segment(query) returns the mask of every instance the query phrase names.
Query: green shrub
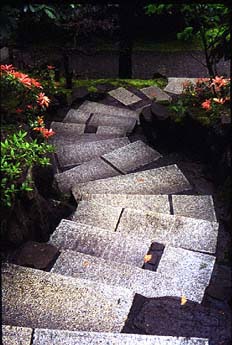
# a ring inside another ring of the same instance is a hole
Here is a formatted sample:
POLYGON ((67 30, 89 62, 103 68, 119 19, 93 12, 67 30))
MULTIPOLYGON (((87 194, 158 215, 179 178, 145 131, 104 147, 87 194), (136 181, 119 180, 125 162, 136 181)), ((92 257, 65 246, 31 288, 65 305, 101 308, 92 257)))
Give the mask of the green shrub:
POLYGON ((37 139, 31 140, 27 138, 27 132, 23 131, 20 131, 8 136, 1 144, 1 192, 1 201, 3 206, 11 207, 15 198, 20 192, 33 190, 32 186, 32 182, 28 177, 28 172, 34 165, 49 166, 49 158, 46 156, 48 152, 53 152, 53 147, 46 142, 38 143, 37 139))

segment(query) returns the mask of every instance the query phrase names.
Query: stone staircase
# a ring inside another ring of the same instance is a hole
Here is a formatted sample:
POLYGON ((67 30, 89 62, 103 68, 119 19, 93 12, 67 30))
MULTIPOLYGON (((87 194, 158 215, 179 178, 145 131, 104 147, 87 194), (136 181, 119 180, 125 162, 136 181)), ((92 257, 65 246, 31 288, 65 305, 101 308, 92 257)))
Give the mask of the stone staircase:
POLYGON ((162 155, 139 139, 133 143, 129 139, 134 127, 138 125, 140 108, 150 104, 151 98, 157 95, 157 100, 168 102, 171 96, 156 88, 147 88, 135 94, 121 87, 108 93, 108 101, 111 105, 87 101, 77 109, 70 109, 63 122, 53 122, 51 126, 57 133, 53 140, 57 152, 54 158, 56 187, 62 192, 72 193, 77 202, 77 208, 71 218, 62 220, 50 238, 49 243, 58 248, 60 253, 49 272, 7 263, 2 266, 3 307, 2 311, 3 329, 3 344, 40 345, 101 345, 113 344, 118 345, 209 345, 209 340, 205 338, 184 336, 174 336, 167 334, 147 335, 122 333, 136 294, 149 298, 176 297, 183 309, 191 302, 201 304, 214 267, 218 230, 218 224, 211 195, 190 195, 192 187, 177 165, 169 165, 153 169, 147 169, 148 164, 159 160, 162 155))

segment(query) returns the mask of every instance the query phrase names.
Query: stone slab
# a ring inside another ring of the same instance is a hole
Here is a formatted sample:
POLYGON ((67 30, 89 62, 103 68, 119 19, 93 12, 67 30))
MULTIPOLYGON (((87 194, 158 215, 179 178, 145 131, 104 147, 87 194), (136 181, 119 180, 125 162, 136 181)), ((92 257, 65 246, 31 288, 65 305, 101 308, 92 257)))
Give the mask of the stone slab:
POLYGON ((75 122, 76 120, 81 121, 82 119, 82 123, 86 123, 87 120, 91 114, 95 113, 99 113, 116 116, 120 116, 131 117, 137 120, 138 120, 138 116, 137 112, 126 108, 114 106, 107 105, 100 103, 88 101, 85 101, 77 110, 69 111, 64 120, 64 122, 75 122))
POLYGON ((2 325, 2 345, 31 345, 32 333, 32 328, 21 327, 17 327, 8 325, 2 325))
POLYGON ((100 227, 106 229, 110 229, 115 230, 122 211, 122 207, 115 207, 107 206, 99 204, 92 202, 84 201, 84 200, 79 202, 76 210, 72 217, 72 221, 77 221, 81 223, 88 224, 93 226, 100 227))
POLYGON ((211 253, 215 253, 216 249, 218 230, 218 223, 204 220, 180 216, 138 210, 127 208, 114 207, 100 204, 93 202, 82 200, 79 203, 76 211, 73 216, 73 220, 77 220, 80 222, 87 224, 117 231, 134 236, 141 236, 150 238, 155 242, 172 245, 188 249, 211 253))
POLYGON ((123 127, 104 126, 99 126, 97 129, 96 134, 99 135, 109 135, 122 136, 126 136, 127 130, 123 127))
POLYGON ((100 158, 96 158, 89 161, 61 173, 55 174, 54 177, 60 191, 63 192, 69 192, 73 185, 78 183, 90 181, 119 175, 120 173, 100 158))
POLYGON ((151 245, 151 240, 146 237, 138 236, 140 237, 133 236, 133 237, 123 234, 96 227, 90 225, 63 219, 50 237, 49 243, 55 245, 59 250, 63 250, 67 249, 102 258, 109 261, 113 261, 134 266, 142 267, 144 263, 144 257, 148 252, 151 245))
POLYGON ((209 345, 208 340, 203 338, 187 338, 183 337, 161 336, 148 335, 132 334, 118 333, 76 332, 65 331, 44 329, 36 329, 34 333, 33 345, 99 345, 209 345))
POLYGON ((154 241, 165 244, 169 244, 175 246, 202 252, 215 253, 218 233, 218 223, 204 220, 191 218, 175 215, 170 215, 161 213, 149 212, 143 212, 136 210, 128 209, 124 209, 117 228, 118 231, 132 235, 132 234, 145 236, 146 235, 154 241))
POLYGON ((170 77, 172 78, 168 78, 168 83, 166 87, 165 86, 164 91, 169 92, 175 94, 180 94, 183 92, 183 88, 185 83, 190 82, 195 84, 197 80, 197 78, 178 78, 170 77))
POLYGON ((127 132, 132 132, 136 124, 136 119, 130 117, 109 115, 108 114, 94 113, 91 118, 88 124, 96 127, 100 126, 119 127, 123 127, 126 131, 127 132))
POLYGON ((120 194, 167 194, 176 193, 188 190, 192 188, 190 184, 179 168, 175 165, 170 165, 163 167, 144 171, 111 178, 103 179, 97 181, 79 184, 75 185, 72 189, 73 194, 76 199, 79 199, 82 194, 84 193, 107 194, 105 193, 120 194))
POLYGON ((160 263, 158 267, 159 272, 154 272, 129 265, 115 262, 109 262, 101 258, 72 251, 67 250, 62 252, 52 268, 51 272, 82 279, 104 284, 128 288, 145 297, 150 298, 168 296, 174 296, 179 297, 184 296, 188 299, 200 303, 203 298, 205 290, 209 283, 215 260, 214 256, 193 252, 178 248, 166 247, 160 263))
POLYGON ((84 133, 85 129, 85 124, 66 123, 63 122, 52 122, 50 126, 55 132, 65 134, 63 135, 68 135, 72 134, 79 135, 84 133))
POLYGON ((155 86, 151 86, 143 88, 139 91, 141 91, 149 98, 153 100, 154 98, 156 101, 157 102, 166 103, 170 103, 172 98, 171 97, 170 95, 169 95, 161 89, 159 87, 155 86))
POLYGON ((124 173, 128 173, 138 168, 157 160, 163 156, 158 152, 140 140, 137 141, 129 144, 130 145, 125 146, 103 155, 102 158, 124 173))
MULTIPOLYGON (((122 132, 120 127, 119 130, 115 131, 117 133, 113 133, 113 129, 111 133, 105 134, 89 133, 85 133, 81 135, 75 135, 71 134, 67 136, 67 135, 60 133, 62 134, 56 133, 55 137, 51 137, 50 142, 54 145, 56 146, 57 144, 61 146, 62 145, 73 145, 79 143, 92 142, 121 137, 125 135, 124 130, 124 128, 122 132)), ((104 126, 103 131, 107 132, 105 127, 104 126)), ((113 127, 117 129, 119 128, 115 127, 113 127)), ((102 127, 101 126, 101 131, 102 129, 102 127)))
POLYGON ((128 315, 134 297, 134 293, 128 289, 98 284, 92 282, 88 280, 83 280, 76 278, 66 277, 52 273, 14 265, 4 264, 2 270, 2 317, 3 323, 25 327, 91 331, 120 332, 128 315))
POLYGON ((173 194, 172 199, 174 214, 179 215, 196 218, 203 219, 210 221, 214 221, 216 222, 217 220, 214 207, 213 199, 211 195, 174 195, 173 194))
POLYGON ((136 209, 143 211, 150 211, 170 214, 170 207, 168 197, 168 195, 149 195, 127 194, 82 194, 82 200, 92 201, 98 203, 106 205, 114 206, 118 207, 136 209))
MULTIPOLYGON (((171 286, 176 286, 176 290, 180 292, 181 296, 185 296, 193 301, 201 302, 203 300, 205 289, 209 285, 215 262, 216 258, 214 256, 187 250, 170 246, 166 246, 158 266, 157 272, 166 277, 173 277, 170 286, 170 291, 168 294, 172 295, 171 290, 174 288, 171 286)), ((166 285, 161 281, 160 291, 161 289, 161 292, 163 288, 168 289, 166 285)))
POLYGON ((127 106, 138 102, 142 100, 142 99, 133 93, 129 91, 123 87, 119 87, 119 88, 112 90, 108 92, 109 95, 117 100, 123 104, 127 106))
POLYGON ((90 160, 98 157, 113 150, 126 145, 130 143, 129 139, 125 137, 121 138, 116 138, 103 140, 95 142, 78 143, 74 145, 63 145, 63 143, 56 143, 56 152, 60 166, 63 167, 72 165, 76 164, 77 165, 90 160))

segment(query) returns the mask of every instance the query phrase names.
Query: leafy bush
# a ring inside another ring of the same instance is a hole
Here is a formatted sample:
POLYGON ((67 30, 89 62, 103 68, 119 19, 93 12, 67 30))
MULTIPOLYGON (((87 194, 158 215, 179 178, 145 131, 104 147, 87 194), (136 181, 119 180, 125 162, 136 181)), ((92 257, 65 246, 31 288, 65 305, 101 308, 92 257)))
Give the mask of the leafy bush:
POLYGON ((53 146, 47 143, 47 139, 55 134, 52 129, 46 129, 44 121, 44 115, 50 103, 50 100, 43 91, 43 87, 38 80, 30 77, 26 74, 18 71, 11 65, 1 65, 1 85, 2 99, 1 108, 5 127, 4 138, 1 143, 1 200, 3 206, 11 207, 14 201, 22 191, 32 191, 33 184, 28 175, 31 169, 35 165, 47 166, 50 163, 46 153, 53 152, 53 146), (24 125, 29 131, 16 130, 24 125), (10 128, 11 134, 8 133, 10 128))
POLYGON ((1 200, 3 205, 10 207, 17 194, 22 191, 31 191, 33 188, 30 180, 26 176, 29 169, 36 165, 46 166, 50 164, 49 159, 46 155, 49 152, 53 152, 53 146, 46 143, 38 143, 37 139, 33 140, 27 140, 27 132, 23 131, 20 131, 7 137, 1 144, 1 190, 2 188, 1 200))
POLYGON ((225 78, 216 76, 216 77, 212 79, 208 78, 202 78, 197 80, 196 84, 189 82, 185 83, 183 92, 180 99, 175 103, 170 106, 170 109, 176 113, 175 120, 176 122, 180 122, 188 113, 192 116, 202 124, 205 125, 213 125, 218 122, 220 122, 222 116, 230 118, 230 79, 225 79, 225 78))

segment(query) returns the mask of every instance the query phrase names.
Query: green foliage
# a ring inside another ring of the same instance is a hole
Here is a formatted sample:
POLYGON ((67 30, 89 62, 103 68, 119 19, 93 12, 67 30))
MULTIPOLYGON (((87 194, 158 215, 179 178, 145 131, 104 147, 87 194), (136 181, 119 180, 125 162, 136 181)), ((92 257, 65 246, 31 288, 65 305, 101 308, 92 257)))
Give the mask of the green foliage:
POLYGON ((11 207, 16 195, 23 191, 29 191, 33 190, 30 180, 22 174, 26 175, 29 169, 36 165, 46 166, 50 164, 49 159, 46 155, 49 152, 53 152, 53 147, 46 143, 38 143, 37 140, 31 140, 27 139, 27 132, 23 131, 19 131, 8 136, 1 144, 1 191, 2 189, 1 197, 2 205, 9 207, 11 207))
POLYGON ((173 120, 180 123, 184 120, 186 116, 190 116, 200 123, 204 126, 212 126, 216 124, 216 123, 220 123, 222 114, 223 115, 229 118, 230 114, 230 79, 226 79, 222 77, 215 77, 215 79, 206 78, 198 79, 196 84, 189 82, 184 85, 184 89, 182 95, 176 102, 172 103, 169 107, 173 114, 173 120))
POLYGON ((184 18, 186 26, 183 31, 177 34, 178 39, 188 42, 192 40, 196 36, 200 38, 205 54, 205 62, 210 76, 213 77, 218 75, 216 65, 222 57, 228 58, 231 57, 230 48, 230 10, 226 5, 222 4, 191 3, 193 4, 150 4, 145 7, 147 14, 161 14, 166 13, 175 15, 177 12, 182 14, 184 18))

